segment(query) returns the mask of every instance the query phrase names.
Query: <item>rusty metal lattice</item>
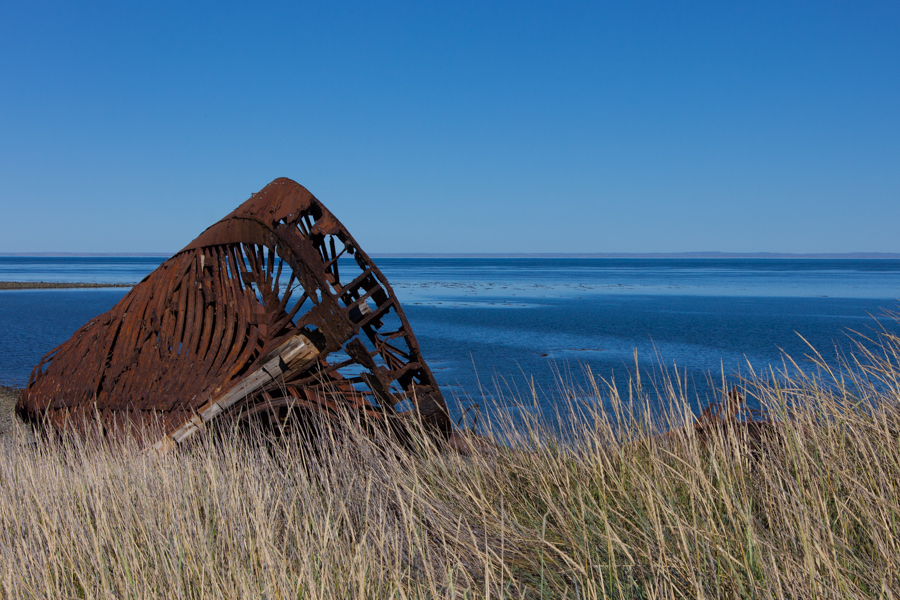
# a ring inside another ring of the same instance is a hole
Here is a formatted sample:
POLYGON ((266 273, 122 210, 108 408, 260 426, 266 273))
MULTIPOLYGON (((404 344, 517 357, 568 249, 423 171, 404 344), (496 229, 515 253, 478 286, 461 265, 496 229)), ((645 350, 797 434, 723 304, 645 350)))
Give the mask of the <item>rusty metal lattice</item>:
POLYGON ((180 443, 213 419, 226 415, 257 415, 283 423, 293 411, 335 412, 343 406, 375 419, 417 418, 447 437, 452 429, 444 400, 388 281, 343 226, 313 195, 294 181, 280 177, 206 231, 135 286, 115 307, 81 327, 72 338, 47 354, 34 369, 16 409, 28 421, 45 421, 60 430, 98 417, 104 427, 144 426, 161 421, 166 433, 158 448, 180 443))

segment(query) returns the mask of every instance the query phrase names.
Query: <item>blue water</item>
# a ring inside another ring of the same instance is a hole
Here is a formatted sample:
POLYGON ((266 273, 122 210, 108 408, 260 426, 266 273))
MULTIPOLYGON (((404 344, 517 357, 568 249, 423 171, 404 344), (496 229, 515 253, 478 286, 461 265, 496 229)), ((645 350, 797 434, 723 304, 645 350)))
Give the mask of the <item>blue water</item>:
MULTIPOLYGON (((849 346, 848 331, 866 332, 878 324, 873 317, 898 308, 900 293, 900 260, 674 259, 442 259, 376 258, 405 308, 425 356, 448 397, 470 398, 482 402, 498 399, 495 384, 524 391, 531 380, 552 399, 557 374, 570 375, 579 383, 585 366, 596 375, 623 383, 634 370, 635 349, 642 367, 674 366, 695 385, 697 395, 708 394, 707 375, 734 374, 781 365, 782 350, 799 359, 811 351, 800 335, 828 357, 849 346)), ((47 350, 66 340, 81 324, 115 304, 127 290, 29 290, 0 292, 0 385, 24 385, 31 368, 47 350)), ((0 257, 0 280, 122 282, 137 282, 158 265, 163 258, 44 258, 0 257)), ((888 319, 879 322, 895 328, 888 319)))
POLYGON ((121 283, 136 283, 166 260, 166 256, 135 257, 34 257, 0 256, 0 281, 47 282, 121 283))

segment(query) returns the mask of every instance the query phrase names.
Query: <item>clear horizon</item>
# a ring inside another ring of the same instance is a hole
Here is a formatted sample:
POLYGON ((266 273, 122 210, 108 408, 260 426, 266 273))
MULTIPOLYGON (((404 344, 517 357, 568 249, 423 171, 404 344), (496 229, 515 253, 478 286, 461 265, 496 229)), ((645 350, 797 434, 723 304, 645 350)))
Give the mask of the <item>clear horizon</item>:
MULTIPOLYGON (((785 258, 808 259, 881 259, 900 260, 900 253, 849 252, 845 253, 792 253, 758 252, 735 253, 712 251, 708 252, 684 252, 676 253, 666 252, 644 253, 563 253, 559 252, 535 253, 473 253, 457 252, 435 253, 384 253, 380 252, 370 253, 372 258, 695 258, 699 259, 708 258, 767 258, 776 259, 785 258)), ((171 257, 177 252, 124 252, 120 253, 88 252, 0 252, 0 257, 47 258, 85 257, 112 258, 171 257)))
POLYGON ((272 180, 283 175, 298 181, 324 202, 370 254, 640 254, 696 252, 698 247, 726 253, 830 254, 900 252, 900 43, 900 5, 893 3, 759 3, 749 6, 644 4, 625 7, 592 3, 552 6, 535 3, 393 4, 389 6, 208 3, 74 4, 51 1, 4 6, 0 26, 0 253, 150 253, 183 246, 272 180))

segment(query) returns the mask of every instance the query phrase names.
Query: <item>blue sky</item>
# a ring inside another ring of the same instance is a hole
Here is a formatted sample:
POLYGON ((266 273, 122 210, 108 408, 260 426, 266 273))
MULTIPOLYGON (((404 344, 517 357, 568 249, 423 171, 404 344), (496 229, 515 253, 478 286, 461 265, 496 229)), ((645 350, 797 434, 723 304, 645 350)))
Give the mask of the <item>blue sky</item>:
POLYGON ((0 2, 0 252, 174 252, 275 177, 288 176, 305 185, 341 219, 368 252, 900 252, 900 4, 895 2, 721 3, 318 3, 44 2, 0 2))

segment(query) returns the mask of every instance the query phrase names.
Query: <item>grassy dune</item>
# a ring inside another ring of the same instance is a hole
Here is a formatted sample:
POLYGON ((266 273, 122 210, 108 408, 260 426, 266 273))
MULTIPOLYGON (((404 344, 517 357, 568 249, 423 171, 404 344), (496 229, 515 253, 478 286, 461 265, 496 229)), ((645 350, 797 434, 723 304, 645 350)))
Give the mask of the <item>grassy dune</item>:
POLYGON ((0 598, 800 598, 900 598, 900 339, 886 334, 833 369, 821 360, 789 378, 763 374, 747 380, 742 393, 763 405, 773 423, 755 444, 740 426, 693 428, 694 418, 673 385, 663 390, 671 403, 662 423, 643 410, 647 398, 636 381, 625 388, 594 382, 592 392, 608 409, 569 406, 556 423, 510 422, 495 414, 487 436, 506 445, 465 456, 437 451, 423 436, 418 452, 409 452, 388 439, 323 440, 316 454, 290 438, 274 442, 255 435, 207 437, 191 448, 160 457, 145 455, 133 444, 70 440, 29 444, 6 438, 0 457, 0 598))

